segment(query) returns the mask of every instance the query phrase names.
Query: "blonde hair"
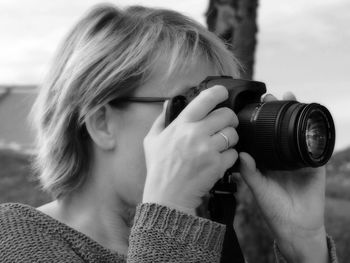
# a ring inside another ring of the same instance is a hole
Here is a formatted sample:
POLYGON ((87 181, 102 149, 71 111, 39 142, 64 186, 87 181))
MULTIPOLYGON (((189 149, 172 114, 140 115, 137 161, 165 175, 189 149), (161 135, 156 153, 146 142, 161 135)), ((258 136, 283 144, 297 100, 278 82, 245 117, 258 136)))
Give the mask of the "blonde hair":
POLYGON ((167 55, 168 67, 167 77, 180 70, 198 58, 199 54, 204 57, 215 66, 220 74, 237 77, 239 73, 239 64, 230 51, 226 49, 224 43, 202 26, 185 16, 173 11, 133 6, 122 11, 111 5, 101 5, 95 7, 78 22, 68 35, 59 49, 50 72, 46 81, 41 88, 31 113, 34 127, 37 131, 36 143, 37 147, 37 152, 34 163, 34 167, 38 172, 43 188, 48 191, 56 198, 63 197, 81 185, 84 179, 83 173, 88 174, 90 161, 89 140, 84 133, 84 123, 87 118, 110 100, 129 94, 146 82, 151 75, 158 60, 167 55))

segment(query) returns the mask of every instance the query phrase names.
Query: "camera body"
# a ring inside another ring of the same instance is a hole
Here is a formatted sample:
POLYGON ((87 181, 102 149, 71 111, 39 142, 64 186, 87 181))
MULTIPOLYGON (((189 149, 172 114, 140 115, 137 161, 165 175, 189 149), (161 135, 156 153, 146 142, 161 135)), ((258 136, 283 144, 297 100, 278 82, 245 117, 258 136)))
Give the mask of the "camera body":
POLYGON ((266 93, 266 85, 262 82, 245 80, 241 79, 234 79, 228 76, 209 76, 197 86, 190 89, 185 93, 181 95, 176 96, 169 101, 166 113, 165 125, 167 126, 171 121, 175 119, 184 108, 202 91, 216 85, 221 85, 227 88, 229 94, 229 98, 224 102, 219 104, 215 109, 222 107, 228 107, 232 109, 236 113, 240 111, 246 104, 256 103, 260 102, 260 99, 263 94, 266 93))
POLYGON ((239 137, 239 141, 235 148, 238 152, 244 151, 250 153, 257 163, 257 167, 261 170, 291 170, 306 167, 316 167, 324 165, 330 158, 333 152, 335 141, 335 132, 334 123, 331 115, 325 107, 317 103, 305 104, 294 101, 283 101, 261 102, 261 97, 266 91, 266 86, 262 82, 239 79, 234 79, 228 76, 209 76, 197 86, 191 88, 185 93, 181 95, 173 97, 169 102, 166 110, 165 123, 166 126, 175 119, 184 108, 202 91, 215 85, 221 85, 226 87, 230 97, 225 101, 217 105, 216 109, 222 107, 227 107, 233 110, 237 115, 239 120, 239 124, 237 130, 239 137))

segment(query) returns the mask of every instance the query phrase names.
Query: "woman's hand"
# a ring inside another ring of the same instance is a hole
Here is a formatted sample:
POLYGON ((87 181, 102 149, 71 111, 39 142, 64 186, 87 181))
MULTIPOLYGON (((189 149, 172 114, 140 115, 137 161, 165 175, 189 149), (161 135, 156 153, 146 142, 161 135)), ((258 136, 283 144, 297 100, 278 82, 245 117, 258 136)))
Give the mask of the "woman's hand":
MULTIPOLYGON (((306 168, 293 171, 272 171, 263 175, 256 168, 255 160, 247 153, 240 153, 241 175, 251 190, 267 222, 274 234, 279 248, 286 258, 288 262, 328 262, 328 256, 324 223, 325 189, 325 167, 315 168, 306 168)), ((271 95, 265 97, 264 101, 277 100, 271 95)), ((293 95, 289 94, 284 99, 295 99, 293 95)))
POLYGON ((143 202, 152 202, 174 208, 190 214, 195 214, 195 209, 201 204, 202 198, 224 174, 226 170, 234 164, 238 157, 237 153, 232 147, 239 141, 235 128, 238 124, 238 120, 233 111, 227 108, 220 108, 213 111, 217 104, 224 101, 228 98, 228 90, 222 86, 215 86, 201 92, 179 115, 169 126, 164 129, 165 108, 155 122, 144 140, 147 174, 143 196, 143 202), (230 144, 227 145, 227 138, 230 144))

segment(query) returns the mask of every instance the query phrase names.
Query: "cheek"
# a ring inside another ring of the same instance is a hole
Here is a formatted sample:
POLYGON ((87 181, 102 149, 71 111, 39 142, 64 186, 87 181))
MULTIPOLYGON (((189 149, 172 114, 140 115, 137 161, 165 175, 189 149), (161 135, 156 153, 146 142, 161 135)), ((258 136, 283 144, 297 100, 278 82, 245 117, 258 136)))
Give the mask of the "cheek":
POLYGON ((143 140, 149 130, 147 130, 140 127, 137 129, 131 129, 128 133, 124 135, 122 140, 118 144, 118 154, 122 156, 122 162, 124 170, 129 171, 133 171, 135 175, 131 177, 139 177, 138 174, 141 173, 145 173, 145 160, 143 146, 143 140))
POLYGON ((122 160, 121 162, 123 166, 121 170, 123 170, 124 186, 128 185, 129 190, 134 194, 137 201, 142 198, 142 194, 147 171, 146 169, 143 142, 144 138, 148 133, 154 121, 158 116, 160 112, 152 110, 154 111, 133 112, 128 119, 124 119, 123 126, 118 135, 118 146, 117 144, 118 154, 122 160))
POLYGON ((142 148, 144 138, 148 133, 152 125, 161 112, 161 108, 157 107, 157 105, 136 105, 125 113, 124 114, 121 120, 118 137, 117 140, 126 146, 132 147, 136 149, 142 148))
POLYGON ((118 148, 118 154, 121 158, 120 162, 114 164, 122 167, 115 168, 120 171, 119 175, 116 179, 115 183, 118 193, 122 195, 129 205, 135 206, 142 201, 142 197, 147 171, 145 161, 142 141, 141 134, 136 134, 128 133, 129 140, 126 139, 119 143, 118 148))

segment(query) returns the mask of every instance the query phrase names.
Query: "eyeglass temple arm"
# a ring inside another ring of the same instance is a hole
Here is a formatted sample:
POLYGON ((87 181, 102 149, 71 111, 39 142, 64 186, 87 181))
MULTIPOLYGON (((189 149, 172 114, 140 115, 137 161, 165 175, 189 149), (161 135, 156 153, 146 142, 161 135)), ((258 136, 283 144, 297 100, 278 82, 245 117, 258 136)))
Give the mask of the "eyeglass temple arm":
POLYGON ((157 102, 163 102, 167 100, 171 99, 171 97, 126 97, 122 98, 119 98, 111 101, 110 103, 125 102, 142 102, 146 103, 157 102))

